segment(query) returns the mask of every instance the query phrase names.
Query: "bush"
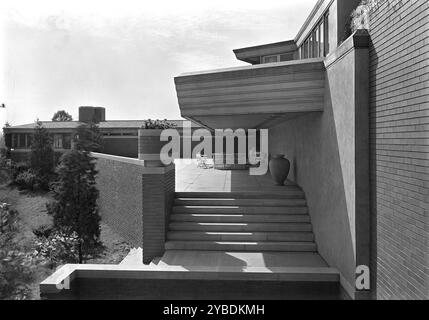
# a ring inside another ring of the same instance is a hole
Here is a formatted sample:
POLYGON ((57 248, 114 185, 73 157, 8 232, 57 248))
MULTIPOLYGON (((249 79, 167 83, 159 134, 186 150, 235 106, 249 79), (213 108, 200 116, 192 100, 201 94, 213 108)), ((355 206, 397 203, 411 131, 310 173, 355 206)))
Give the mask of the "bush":
POLYGON ((55 180, 57 178, 55 174, 53 173, 51 174, 47 174, 43 175, 39 174, 37 176, 38 187, 40 190, 49 191, 51 187, 51 185, 55 180))
POLYGON ((79 240, 75 232, 71 233, 62 231, 52 231, 48 237, 42 237, 37 240, 35 244, 36 248, 34 254, 42 258, 46 259, 54 266, 65 263, 75 263, 79 261, 78 249, 79 245, 79 240))
POLYGON ((53 231, 53 227, 50 225, 42 225, 37 228, 35 228, 32 230, 35 235, 40 238, 47 238, 51 235, 53 231))
POLYGON ((6 158, 6 156, 4 154, 3 149, 0 149, 0 154, 1 152, 0 159, 0 168, 9 169, 10 167, 10 160, 6 158))
POLYGON ((40 181, 37 175, 33 170, 29 169, 29 170, 22 172, 18 174, 14 181, 17 186, 23 189, 31 190, 31 191, 40 189, 40 181))
POLYGON ((155 120, 147 119, 149 120, 145 120, 141 128, 144 129, 166 129, 175 128, 176 126, 176 124, 168 121, 169 120, 163 119, 165 120, 155 120))
POLYGON ((1 203, 0 206, 0 234, 2 234, 6 232, 12 232, 16 231, 17 227, 18 217, 18 213, 16 210, 12 210, 10 209, 10 205, 6 203, 1 203))
MULTIPOLYGON (((47 213, 48 215, 52 216, 56 213, 58 209, 58 205, 56 201, 50 201, 46 203, 46 207, 47 213)), ((55 192, 55 186, 53 186, 52 190, 55 192)))
POLYGON ((37 267, 36 258, 30 253, 25 253, 19 248, 4 247, 3 244, 6 245, 4 242, 0 248, 0 299, 26 299, 29 297, 31 290, 31 284, 35 277, 35 272, 37 267))
POLYGON ((14 210, 10 210, 7 204, 1 204, 2 221, 3 225, 0 234, 0 300, 5 299, 28 299, 31 292, 31 285, 35 279, 38 260, 31 252, 26 252, 25 248, 19 246, 13 241, 16 230, 16 223, 18 219, 18 213, 14 210))
POLYGON ((30 168, 30 167, 29 163, 25 162, 20 162, 16 163, 13 163, 11 167, 12 175, 12 179, 14 183, 16 179, 19 174, 29 170, 30 168))
POLYGON ((98 211, 97 201, 99 193, 96 187, 96 182, 95 178, 97 173, 95 166, 95 159, 91 156, 89 152, 76 149, 73 149, 62 156, 61 161, 57 169, 58 179, 52 186, 52 192, 56 203, 49 206, 48 209, 53 211, 54 226, 58 229, 65 229, 76 232, 79 242, 79 263, 82 263, 84 255, 88 254, 90 250, 99 244, 100 228, 100 217, 98 211))
POLYGON ((50 174, 42 174, 35 170, 28 167, 28 164, 24 163, 19 163, 13 167, 12 172, 12 183, 20 188, 32 191, 36 191, 40 190, 49 191, 51 183, 55 180, 56 176, 54 173, 50 174))

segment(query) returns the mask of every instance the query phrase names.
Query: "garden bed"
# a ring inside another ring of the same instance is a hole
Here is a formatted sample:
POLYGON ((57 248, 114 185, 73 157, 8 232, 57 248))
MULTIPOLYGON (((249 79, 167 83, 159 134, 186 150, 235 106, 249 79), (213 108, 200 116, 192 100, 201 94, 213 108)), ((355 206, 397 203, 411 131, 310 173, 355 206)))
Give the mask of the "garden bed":
MULTIPOLYGON (((34 250, 34 243, 38 238, 32 231, 40 227, 52 225, 52 218, 47 214, 46 205, 52 199, 49 193, 35 193, 20 191, 16 188, 11 187, 4 183, 0 185, 0 202, 11 204, 11 209, 18 211, 18 217, 15 229, 12 236, 12 246, 22 253, 31 254, 34 250)), ((118 235, 111 230, 108 226, 101 222, 101 233, 100 237, 101 245, 96 255, 85 261, 92 264, 115 264, 120 262, 128 253, 130 248, 126 242, 118 235)), ((39 283, 55 271, 49 264, 39 264, 31 266, 34 270, 34 277, 26 284, 29 288, 27 295, 12 295, 4 298, 9 299, 40 299, 39 287, 39 283)))

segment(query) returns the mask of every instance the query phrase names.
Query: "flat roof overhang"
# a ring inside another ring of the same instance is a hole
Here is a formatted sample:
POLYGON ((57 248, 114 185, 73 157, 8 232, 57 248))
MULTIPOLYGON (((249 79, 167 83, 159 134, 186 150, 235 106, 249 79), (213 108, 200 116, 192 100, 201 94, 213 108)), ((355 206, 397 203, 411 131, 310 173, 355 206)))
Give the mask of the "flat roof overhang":
POLYGON ((325 66, 322 58, 318 58, 233 68, 182 74, 174 79, 182 117, 189 119, 211 129, 233 128, 267 128, 287 119, 311 112, 320 112, 324 110, 325 88, 325 66))
POLYGON ((234 53, 237 59, 246 62, 253 64, 260 64, 260 56, 265 56, 272 55, 288 53, 293 55, 298 49, 296 44, 294 40, 280 42, 261 45, 243 48, 233 50, 234 53))

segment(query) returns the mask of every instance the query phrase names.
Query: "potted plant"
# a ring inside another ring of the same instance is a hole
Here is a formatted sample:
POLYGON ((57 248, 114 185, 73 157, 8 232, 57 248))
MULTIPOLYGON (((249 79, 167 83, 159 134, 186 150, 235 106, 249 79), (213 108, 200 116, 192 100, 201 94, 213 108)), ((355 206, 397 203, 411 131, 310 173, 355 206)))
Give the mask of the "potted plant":
POLYGON ((167 143, 166 141, 160 141, 160 136, 163 130, 175 128, 177 124, 164 120, 153 120, 149 119, 145 120, 139 131, 139 136, 138 149, 139 159, 145 161, 145 166, 164 166, 160 160, 160 152, 163 146, 163 145, 167 143))

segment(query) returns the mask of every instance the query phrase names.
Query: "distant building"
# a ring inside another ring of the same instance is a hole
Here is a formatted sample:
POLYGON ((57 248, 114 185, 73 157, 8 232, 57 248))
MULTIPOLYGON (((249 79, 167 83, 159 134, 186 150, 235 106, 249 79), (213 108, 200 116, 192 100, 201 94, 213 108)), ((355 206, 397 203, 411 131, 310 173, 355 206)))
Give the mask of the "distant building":
MULTIPOLYGON (((105 113, 105 108, 84 106, 79 108, 79 121, 73 121, 60 122, 50 121, 42 121, 43 127, 47 129, 52 136, 53 148, 56 153, 62 153, 71 148, 73 143, 73 137, 77 128, 81 125, 92 121, 97 123, 103 136, 103 153, 134 158, 138 158, 138 130, 143 124, 145 120, 106 120, 105 113)), ((36 123, 20 125, 5 128, 5 139, 7 147, 10 149, 11 158, 15 161, 25 160, 28 156, 31 148, 31 143, 36 123)), ((183 120, 169 120, 169 122, 175 123, 178 129, 183 127, 183 120)), ((194 124, 193 126, 200 127, 194 124)))

